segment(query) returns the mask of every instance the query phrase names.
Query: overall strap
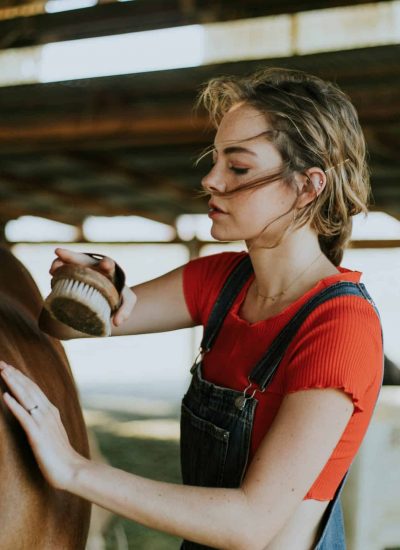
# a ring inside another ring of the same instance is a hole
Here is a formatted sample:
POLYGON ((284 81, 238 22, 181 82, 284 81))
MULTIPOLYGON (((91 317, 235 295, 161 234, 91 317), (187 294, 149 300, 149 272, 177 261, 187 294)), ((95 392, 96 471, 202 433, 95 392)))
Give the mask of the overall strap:
POLYGON ((235 267, 229 275, 225 282, 223 287, 214 305, 205 328, 203 338, 201 342, 201 352, 208 352, 211 348, 216 338, 225 318, 245 283, 253 271, 250 257, 247 253, 235 267))
POLYGON ((374 303, 362 283, 354 283, 345 281, 341 281, 326 288, 311 298, 307 303, 302 306, 282 330, 272 343, 268 350, 256 365, 249 376, 249 383, 258 385, 263 391, 272 378, 280 363, 287 349, 300 327, 307 317, 316 308, 331 299, 342 296, 351 295, 355 295, 367 300, 372 304, 379 317, 379 314, 374 303))

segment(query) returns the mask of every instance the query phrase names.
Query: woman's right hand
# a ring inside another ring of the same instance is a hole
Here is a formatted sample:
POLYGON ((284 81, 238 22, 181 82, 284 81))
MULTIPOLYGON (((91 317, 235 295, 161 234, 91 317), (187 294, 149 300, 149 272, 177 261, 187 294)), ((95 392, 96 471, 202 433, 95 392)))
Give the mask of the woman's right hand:
MULTIPOLYGON (((111 335, 116 336, 154 333, 193 327, 194 323, 186 303, 183 290, 183 265, 163 275, 130 288, 126 286, 122 289, 121 297, 122 301, 120 307, 113 316, 112 321, 113 325, 111 335)), ((98 261, 83 253, 60 248, 56 248, 55 252, 57 257, 52 263, 49 274, 54 275, 55 271, 64 264, 73 264, 92 268, 101 272, 112 280, 115 272, 115 263, 111 258, 106 257, 98 261)), ((88 335, 75 330, 53 319, 43 307, 39 320, 39 325, 42 330, 50 335, 63 340, 78 338, 87 338, 88 335)))
MULTIPOLYGON (((91 268, 103 274, 112 281, 114 281, 115 273, 115 261, 108 257, 97 260, 84 253, 77 252, 62 248, 56 248, 55 253, 57 257, 52 263, 49 271, 52 276, 58 268, 66 264, 72 264, 91 268)), ((136 303, 136 296, 128 286, 124 285, 121 294, 121 304, 119 308, 114 314, 112 318, 112 322, 116 327, 121 325, 130 315, 136 303)))

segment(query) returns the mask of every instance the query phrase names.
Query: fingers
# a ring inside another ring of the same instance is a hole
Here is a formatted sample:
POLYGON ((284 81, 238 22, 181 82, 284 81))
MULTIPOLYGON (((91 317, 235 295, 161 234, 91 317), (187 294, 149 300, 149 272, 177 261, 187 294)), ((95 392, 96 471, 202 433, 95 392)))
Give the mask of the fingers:
POLYGON ((0 361, 1 376, 11 391, 22 407, 24 407, 27 411, 33 407, 37 406, 41 413, 46 412, 52 404, 47 398, 37 384, 18 370, 2 361, 0 361))
POLYGON ((100 271, 105 274, 111 279, 113 279, 115 271, 115 263, 112 259, 108 257, 104 257, 98 264, 97 266, 100 271))
POLYGON ((34 428, 34 419, 25 408, 18 403, 19 402, 6 391, 3 395, 3 399, 7 406, 18 420, 22 427, 27 433, 34 428))
POLYGON ((55 251, 56 254, 63 263, 71 263, 83 265, 88 266, 96 265, 99 261, 93 258, 82 252, 78 252, 67 249, 60 248, 56 248, 55 251))
POLYGON ((121 325, 130 315, 136 303, 137 299, 136 295, 132 291, 128 286, 125 286, 121 292, 121 296, 122 302, 120 307, 117 311, 113 317, 113 325, 117 326, 121 325))
POLYGON ((100 260, 93 258, 86 254, 81 252, 77 252, 62 248, 56 248, 55 251, 57 258, 52 263, 49 271, 52 276, 58 268, 66 264, 73 264, 87 267, 91 267, 99 271, 112 280, 114 276, 115 268, 115 263, 111 258, 105 257, 100 260))
POLYGON ((49 272, 53 275, 56 270, 63 265, 64 265, 64 262, 58 259, 57 259, 52 262, 49 272))
POLYGON ((68 264, 75 264, 83 266, 92 266, 97 265, 98 261, 83 253, 61 248, 56 248, 55 252, 58 257, 53 262, 50 269, 50 273, 54 274, 55 270, 59 268, 61 265, 68 264))

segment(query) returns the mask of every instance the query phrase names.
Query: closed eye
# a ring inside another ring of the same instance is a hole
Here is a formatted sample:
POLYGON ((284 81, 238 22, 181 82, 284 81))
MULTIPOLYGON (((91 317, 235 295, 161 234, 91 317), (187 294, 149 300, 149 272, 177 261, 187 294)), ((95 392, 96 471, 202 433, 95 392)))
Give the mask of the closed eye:
POLYGON ((242 168, 231 166, 230 169, 232 171, 236 174, 240 175, 243 174, 247 174, 249 170, 248 168, 242 168))

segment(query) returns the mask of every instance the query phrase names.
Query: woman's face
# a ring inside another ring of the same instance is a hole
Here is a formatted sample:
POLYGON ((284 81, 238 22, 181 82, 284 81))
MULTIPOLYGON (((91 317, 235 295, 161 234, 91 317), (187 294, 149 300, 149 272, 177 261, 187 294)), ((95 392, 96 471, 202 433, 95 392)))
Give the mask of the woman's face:
POLYGON ((231 191, 236 188, 261 177, 281 170, 282 158, 277 149, 262 133, 273 129, 268 123, 264 115, 249 105, 242 103, 234 106, 223 118, 218 128, 215 140, 215 150, 213 154, 213 168, 202 180, 202 187, 211 194, 209 216, 213 221, 211 233, 214 238, 225 241, 240 240, 252 240, 259 237, 264 244, 275 242, 289 224, 293 214, 291 208, 297 196, 293 188, 280 180, 260 187, 239 192, 230 197, 219 196, 218 193, 231 191), (260 235, 265 226, 280 216, 278 220, 270 225, 261 236, 260 235))

